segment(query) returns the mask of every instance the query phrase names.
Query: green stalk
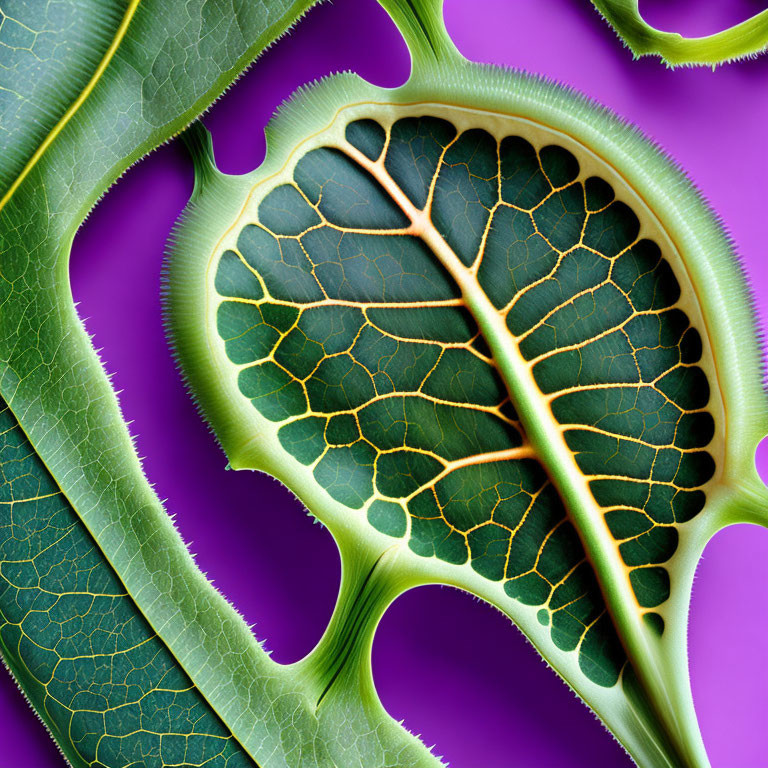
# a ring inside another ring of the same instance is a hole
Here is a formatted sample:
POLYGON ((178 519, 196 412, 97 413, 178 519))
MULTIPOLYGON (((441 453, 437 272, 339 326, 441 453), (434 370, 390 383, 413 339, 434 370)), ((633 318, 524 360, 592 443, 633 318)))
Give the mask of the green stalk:
POLYGON ((702 65, 713 66, 737 59, 756 56, 768 47, 768 10, 764 10, 743 22, 715 34, 694 38, 685 37, 680 34, 658 30, 647 23, 640 14, 637 0, 592 0, 594 6, 616 32, 636 58, 648 55, 658 55, 671 67, 682 65, 702 65))
POLYGON ((411 585, 403 581, 395 566, 401 546, 397 544, 379 554, 359 548, 342 549, 342 581, 336 606, 330 621, 320 641, 306 657, 290 667, 312 693, 314 706, 318 708, 332 700, 340 690, 348 697, 350 690, 360 693, 360 703, 368 715, 380 716, 383 711, 374 687, 371 670, 371 649, 375 630, 384 613, 393 600, 411 585))
POLYGON ((405 40, 412 59, 411 80, 423 70, 433 70, 436 64, 447 63, 451 61, 463 61, 463 58, 456 48, 446 30, 443 19, 443 0, 379 0, 398 28, 405 40))

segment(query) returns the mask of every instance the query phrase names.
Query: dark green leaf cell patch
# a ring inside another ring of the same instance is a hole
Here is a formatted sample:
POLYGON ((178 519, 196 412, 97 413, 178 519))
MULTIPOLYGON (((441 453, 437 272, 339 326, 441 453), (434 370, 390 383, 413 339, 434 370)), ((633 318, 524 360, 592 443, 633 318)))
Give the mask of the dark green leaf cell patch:
POLYGON ((448 121, 432 118, 404 118, 396 122, 389 132, 390 140, 385 161, 386 170, 416 207, 423 207, 427 202, 429 191, 439 167, 441 157, 444 151, 456 136, 456 129, 448 121))
POLYGON ((242 370, 238 378, 238 385, 242 393, 271 421, 281 421, 307 411, 307 399, 299 384, 285 371, 270 361, 267 361, 242 370))
MULTIPOLYGON (((330 224, 347 228, 380 229, 393 229, 407 227, 409 222, 393 201, 369 174, 350 159, 336 149, 320 148, 307 153, 297 164, 294 175, 298 188, 330 224)), ((278 187, 265 198, 261 205, 269 204, 270 198, 280 193, 282 187, 278 187)))
POLYGON ((670 592, 670 579, 667 571, 660 567, 643 567, 636 568, 630 572, 630 579, 639 604, 644 607, 653 607, 667 600, 670 592))
POLYGON ((259 220, 266 229, 277 235, 297 235, 319 224, 320 218, 317 213, 309 204, 296 187, 286 184, 277 188, 263 200, 259 208, 259 220))
POLYGON ((530 215, 516 209, 504 206, 497 209, 493 215, 479 269, 479 282, 495 306, 500 309, 509 305, 523 289, 546 277, 557 266, 560 256, 536 229, 530 215))
POLYGON ((325 435, 326 442, 330 445, 346 445, 358 441, 360 434, 356 418, 351 414, 338 414, 330 418, 327 424, 325 435))
MULTIPOLYGON (((389 127, 367 118, 346 126, 348 149, 321 147, 307 152, 295 166, 293 182, 274 188, 261 200, 257 223, 243 227, 236 248, 221 257, 215 285, 222 297, 218 328, 231 361, 240 367, 239 388, 265 418, 284 422, 277 433, 286 452, 308 467, 334 500, 364 514, 375 529, 392 537, 406 537, 413 553, 469 567, 502 587, 508 596, 534 608, 559 649, 578 652, 581 668, 592 681, 609 687, 618 681, 625 658, 576 528, 542 465, 533 457, 493 348, 453 278, 421 235, 419 210, 491 301, 530 368, 601 510, 640 607, 655 608, 668 598, 671 587, 665 565, 676 555, 679 526, 700 512, 715 465, 707 449, 716 429, 709 411, 709 383, 701 366, 702 338, 678 304, 681 288, 658 244, 640 236, 639 217, 604 178, 583 176, 577 158, 556 143, 538 149, 519 135, 498 140, 481 128, 459 132, 446 120, 426 116, 402 118, 389 127), (395 185, 404 193, 398 199, 387 191, 395 185)), ((661 615, 644 613, 653 632, 663 632, 661 615)))
POLYGON ((221 256, 215 279, 215 287, 220 296, 246 299, 257 301, 262 298, 263 292, 258 280, 253 280, 253 276, 246 265, 234 251, 228 250, 221 256))
POLYGON ((405 511, 401 505, 398 503, 377 499, 369 507, 367 516, 370 524, 377 530, 383 533, 397 538, 401 538, 405 535, 407 528, 407 516, 405 511))
POLYGON ((658 613, 652 612, 643 613, 643 619, 647 626, 648 626, 653 630, 656 635, 660 636, 664 633, 665 624, 664 619, 658 613))
POLYGON ((315 468, 314 475, 319 484, 337 501, 353 509, 360 509, 373 494, 374 465, 376 454, 372 447, 364 441, 359 441, 352 445, 328 449, 315 468))
POLYGON ((323 454, 327 446, 325 434, 327 419, 311 416, 295 420, 279 429, 279 437, 282 447, 304 465, 311 465, 323 454))
POLYGON ((590 177, 584 182, 586 207, 587 211, 591 213, 600 211, 613 201, 614 197, 614 192, 610 184, 604 180, 598 177, 590 177))
POLYGON ((346 129, 345 134, 347 140, 351 145, 359 150, 369 159, 373 161, 377 160, 383 149, 387 137, 385 131, 375 120, 363 119, 349 124, 346 129))
POLYGON ((395 498, 407 498, 429 483, 440 474, 443 467, 442 463, 428 455, 416 451, 402 450, 380 455, 377 462, 376 485, 379 492, 384 496, 395 498))
POLYGON ((496 142, 486 131, 472 130, 461 134, 445 153, 437 179, 432 207, 432 216, 435 226, 446 241, 468 266, 473 262, 479 250, 490 216, 490 212, 498 198, 498 164, 496 156, 496 142))
POLYGON ((550 184, 554 188, 564 187, 576 180, 580 172, 578 161, 568 150, 556 145, 549 145, 542 148, 539 153, 541 167, 550 184))

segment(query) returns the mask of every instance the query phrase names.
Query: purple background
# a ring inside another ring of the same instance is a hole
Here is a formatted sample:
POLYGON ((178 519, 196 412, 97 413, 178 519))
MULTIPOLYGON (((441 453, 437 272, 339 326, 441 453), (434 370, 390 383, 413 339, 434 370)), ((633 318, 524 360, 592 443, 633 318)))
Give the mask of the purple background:
MULTIPOLYGON (((159 277, 165 238, 191 190, 191 171, 181 148, 172 143, 138 165, 102 200, 76 239, 71 269, 74 295, 114 382, 151 479, 204 570, 245 616, 279 661, 293 661, 312 649, 332 611, 339 578, 339 560, 330 534, 310 521, 288 491, 262 475, 224 472, 224 459, 186 396, 165 346, 159 308, 159 277)), ((468 58, 528 69, 580 89, 642 127, 685 167, 723 218, 737 244, 758 300, 764 330, 768 277, 765 255, 768 91, 768 57, 719 69, 670 71, 651 59, 634 62, 586 0, 446 0, 446 21, 454 40, 468 58)), ((556 678, 506 619, 489 607, 451 589, 428 587, 403 595, 384 617, 374 645, 374 673, 386 708, 456 767, 621 768, 632 763, 589 712, 556 678)), ((708 547, 698 571, 693 596, 690 636, 691 671, 696 708, 714 768, 768 768, 768 531, 738 525, 719 534, 708 547)), ((404 44, 375 0, 340 0, 313 10, 292 34, 269 51, 207 115, 220 167, 229 173, 249 171, 264 158, 263 127, 276 106, 303 83, 340 69, 351 69, 380 85, 396 86, 407 77, 408 61, 404 44)), ((63 762, 4 671, 0 669, 0 767, 57 768, 63 762)), ((645 0, 640 7, 652 24, 689 34, 707 34, 765 8, 767 2, 740 0, 645 0)), ((768 476, 768 450, 758 458, 764 476, 768 476)))

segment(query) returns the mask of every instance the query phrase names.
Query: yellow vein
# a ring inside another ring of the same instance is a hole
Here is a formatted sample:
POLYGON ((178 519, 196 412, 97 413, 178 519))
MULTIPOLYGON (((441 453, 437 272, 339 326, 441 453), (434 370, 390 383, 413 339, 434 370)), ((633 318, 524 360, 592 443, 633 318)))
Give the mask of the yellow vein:
MULTIPOLYGON (((570 509, 588 556, 596 565, 596 575, 611 615, 620 632, 630 659, 636 663, 641 682, 665 695, 658 683, 663 673, 652 654, 646 626, 641 622, 637 601, 626 569, 618 558, 618 547, 591 492, 590 479, 585 476, 567 445, 551 411, 550 400, 545 397, 520 352, 517 338, 509 331, 501 315, 477 284, 474 277, 434 227, 429 217, 431 199, 421 211, 413 205, 381 164, 374 164, 353 146, 341 146, 342 151, 375 177, 393 200, 413 222, 414 234, 420 236, 457 283, 472 315, 482 315, 489 327, 486 336, 502 345, 510 360, 504 381, 520 388, 519 399, 524 408, 528 408, 531 430, 526 429, 531 444, 539 448, 542 462, 549 471, 560 464, 564 478, 553 472, 552 481, 566 497, 574 496, 570 509), (530 431, 536 432, 536 440, 531 436, 530 431), (600 565, 606 570, 608 574, 601 573, 600 565)), ((666 714, 672 706, 669 700, 662 700, 660 704, 666 714)), ((521 419, 525 428, 527 419, 521 419)))
POLYGON ((0 211, 4 208, 24 180, 39 161, 67 124, 77 112, 94 89, 113 58, 124 38, 141 0, 131 0, 113 40, 97 67, 89 82, 46 137, 27 163, 6 193, 0 201, 0 211))

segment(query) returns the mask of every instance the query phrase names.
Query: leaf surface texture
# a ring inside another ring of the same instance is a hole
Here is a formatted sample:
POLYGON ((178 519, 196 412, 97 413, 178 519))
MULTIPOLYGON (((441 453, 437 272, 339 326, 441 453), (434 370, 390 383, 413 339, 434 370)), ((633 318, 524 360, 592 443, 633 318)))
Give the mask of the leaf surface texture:
MULTIPOLYGON (((594 497, 596 522, 609 528, 640 608, 655 608, 669 597, 669 576, 663 565, 675 555, 677 527, 701 511, 715 464, 705 448, 714 435, 707 378, 700 367, 701 337, 677 303, 681 290, 657 243, 641 236, 638 218, 600 177, 579 178, 579 164, 569 151, 551 144, 538 152, 521 136, 496 139, 480 129, 458 132, 446 120, 424 117, 397 120, 387 132, 372 120, 347 125, 348 152, 322 147, 311 151, 296 164, 293 184, 277 186, 259 204, 259 222, 245 226, 218 266, 216 286, 227 298, 217 309, 217 328, 238 371, 238 388, 267 419, 282 423, 277 435, 287 452, 306 465, 334 499, 362 513, 382 533, 406 536, 412 552, 456 564, 468 563, 484 577, 502 582, 509 597, 540 607, 540 621, 551 625, 553 642, 564 650, 578 650, 582 670, 598 684, 615 685, 625 660, 577 532, 517 413, 514 385, 504 382, 502 344, 482 333, 487 321, 474 296, 463 297, 450 268, 472 280, 504 322, 594 497), (437 237, 454 256, 447 268, 429 248, 429 237, 437 237), (386 192, 385 185, 403 196, 400 207, 386 192), (427 212, 429 224, 415 223, 417 212, 427 212)), ((662 631, 662 616, 648 611, 646 620, 662 631)))

